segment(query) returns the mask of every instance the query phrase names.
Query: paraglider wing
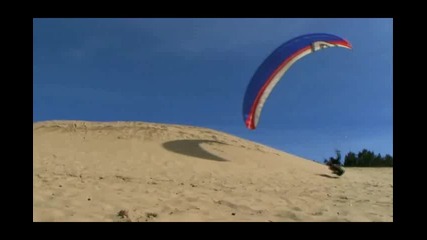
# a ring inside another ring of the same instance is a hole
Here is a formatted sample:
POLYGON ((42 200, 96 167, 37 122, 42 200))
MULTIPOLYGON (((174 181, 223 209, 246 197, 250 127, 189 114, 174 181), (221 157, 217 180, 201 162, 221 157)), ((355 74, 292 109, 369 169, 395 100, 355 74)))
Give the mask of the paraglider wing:
POLYGON ((243 114, 245 125, 250 129, 255 129, 258 123, 261 111, 266 100, 277 83, 286 72, 296 61, 309 54, 328 47, 342 47, 351 49, 352 47, 349 41, 331 34, 319 33, 314 33, 300 36, 290 40, 280 46, 267 57, 254 74, 247 88, 244 99, 243 106, 243 114))

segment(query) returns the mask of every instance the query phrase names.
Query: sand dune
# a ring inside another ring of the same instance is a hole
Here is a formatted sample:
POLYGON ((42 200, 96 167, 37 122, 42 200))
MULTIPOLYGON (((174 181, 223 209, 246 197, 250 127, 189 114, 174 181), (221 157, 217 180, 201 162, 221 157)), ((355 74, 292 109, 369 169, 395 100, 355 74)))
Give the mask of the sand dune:
POLYGON ((49 121, 33 123, 33 221, 40 221, 256 221, 393 221, 393 168, 348 168, 343 176, 335 177, 326 166, 281 151, 218 131, 197 127, 137 122, 110 122, 106 123, 73 121, 49 121))

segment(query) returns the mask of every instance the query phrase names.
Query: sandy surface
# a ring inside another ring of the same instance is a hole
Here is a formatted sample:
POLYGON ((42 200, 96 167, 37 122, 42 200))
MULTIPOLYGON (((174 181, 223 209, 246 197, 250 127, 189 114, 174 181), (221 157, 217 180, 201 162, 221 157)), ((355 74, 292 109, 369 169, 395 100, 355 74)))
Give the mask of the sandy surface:
POLYGON ((393 221, 393 168, 348 168, 343 176, 337 177, 324 165, 218 131, 196 127, 136 122, 121 122, 107 123, 68 121, 51 121, 33 123, 33 221, 228 221, 393 221))

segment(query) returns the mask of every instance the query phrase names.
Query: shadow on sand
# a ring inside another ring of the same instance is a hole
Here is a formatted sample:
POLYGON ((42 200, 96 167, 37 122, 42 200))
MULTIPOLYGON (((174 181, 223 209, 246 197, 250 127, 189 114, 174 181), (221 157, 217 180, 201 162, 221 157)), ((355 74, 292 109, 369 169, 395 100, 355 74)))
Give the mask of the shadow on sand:
POLYGON ((340 177, 336 176, 332 176, 325 174, 316 174, 316 175, 328 178, 331 178, 336 179, 340 177))
POLYGON ((176 140, 172 141, 166 142, 162 144, 164 148, 172 152, 185 155, 209 160, 219 161, 223 161, 224 162, 229 160, 224 159, 213 154, 205 150, 200 146, 201 144, 218 145, 228 145, 226 144, 221 142, 210 140, 176 140))

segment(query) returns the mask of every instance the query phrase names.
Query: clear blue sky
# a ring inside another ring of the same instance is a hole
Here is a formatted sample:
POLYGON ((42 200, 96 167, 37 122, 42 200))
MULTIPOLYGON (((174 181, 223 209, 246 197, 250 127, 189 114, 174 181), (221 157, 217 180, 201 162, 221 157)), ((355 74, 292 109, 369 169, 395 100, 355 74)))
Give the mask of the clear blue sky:
POLYGON ((334 155, 334 149, 357 152, 365 148, 381 154, 393 154, 393 19, 387 19, 225 19, 33 19, 33 121, 54 120, 125 121, 141 121, 193 125, 215 129, 265 144, 308 159, 319 161, 334 155), (292 66, 273 91, 264 106, 258 127, 253 131, 246 129, 242 115, 242 103, 246 87, 259 64, 279 45, 296 36, 315 32, 324 32, 338 35, 350 41, 354 49, 331 48, 308 55, 292 66))

